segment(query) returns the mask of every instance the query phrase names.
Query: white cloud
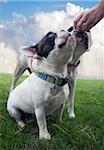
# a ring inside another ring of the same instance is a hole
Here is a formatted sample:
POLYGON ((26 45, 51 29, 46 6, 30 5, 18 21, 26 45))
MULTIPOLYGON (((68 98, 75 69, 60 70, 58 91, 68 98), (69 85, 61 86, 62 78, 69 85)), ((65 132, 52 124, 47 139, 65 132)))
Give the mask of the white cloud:
POLYGON ((24 40, 24 36, 21 34, 14 32, 16 31, 11 30, 7 30, 7 29, 5 26, 4 28, 0 28, 0 42, 6 43, 5 44, 6 46, 10 48, 14 48, 16 51, 20 46, 21 45, 25 42, 24 40))
POLYGON ((16 52, 15 54, 14 49, 9 48, 4 44, 6 43, 1 42, 0 45, 0 73, 4 73, 4 72, 8 73, 12 72, 10 73, 14 72, 14 70, 16 66, 16 52))
POLYGON ((84 10, 84 8, 73 4, 71 3, 67 3, 67 5, 66 9, 67 15, 74 17, 80 13, 84 10))
POLYGON ((79 68, 80 68, 79 71, 79 76, 82 78, 90 78, 94 79, 92 78, 99 79, 104 79, 104 68, 103 70, 104 66, 104 39, 103 41, 104 37, 104 19, 98 23, 95 27, 91 29, 92 36, 92 40, 93 42, 92 46, 90 50, 90 52, 84 54, 81 59, 82 62, 79 68))
POLYGON ((0 24, 0 29, 5 29, 5 26, 2 24, 0 24))
POLYGON ((15 12, 14 11, 12 15, 13 17, 13 22, 15 23, 19 22, 17 23, 23 24, 27 23, 27 18, 24 16, 15 12))

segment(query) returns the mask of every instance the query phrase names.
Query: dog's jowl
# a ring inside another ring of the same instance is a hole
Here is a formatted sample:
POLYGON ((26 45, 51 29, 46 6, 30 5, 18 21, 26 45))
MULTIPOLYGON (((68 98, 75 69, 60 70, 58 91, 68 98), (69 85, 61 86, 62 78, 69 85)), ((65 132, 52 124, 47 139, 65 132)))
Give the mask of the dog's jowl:
MULTIPOLYGON (((48 131, 47 127, 46 116, 56 112, 56 110, 58 115, 57 120, 61 121, 60 120, 62 115, 64 103, 70 92, 68 93, 65 92, 65 88, 68 84, 67 70, 67 66, 68 62, 75 61, 76 61, 76 56, 74 60, 73 61, 73 56, 75 56, 75 51, 79 51, 79 47, 82 51, 86 51, 85 39, 81 39, 84 37, 79 37, 75 32, 71 33, 67 31, 62 30, 62 31, 56 33, 50 32, 45 35, 41 40, 41 41, 34 46, 30 48, 26 49, 27 48, 23 48, 22 51, 27 57, 31 59, 32 57, 32 61, 31 65, 33 70, 33 73, 19 85, 13 90, 11 92, 8 99, 7 105, 7 109, 12 118, 13 116, 17 122, 19 126, 24 127, 24 123, 21 116, 21 111, 25 112, 26 113, 35 114, 37 121, 37 122, 39 129, 39 138, 42 139, 51 139, 51 136, 48 131)), ((79 56, 79 53, 76 54, 79 56)))

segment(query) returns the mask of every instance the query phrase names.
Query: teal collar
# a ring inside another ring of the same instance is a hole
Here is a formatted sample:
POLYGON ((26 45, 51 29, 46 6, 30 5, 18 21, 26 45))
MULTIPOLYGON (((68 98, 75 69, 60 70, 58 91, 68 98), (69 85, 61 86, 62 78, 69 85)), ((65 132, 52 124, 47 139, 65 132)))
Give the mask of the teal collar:
POLYGON ((63 85, 67 84, 68 80, 68 77, 63 78, 62 76, 62 78, 55 76, 49 75, 45 73, 38 72, 34 72, 36 76, 37 76, 43 80, 44 80, 48 82, 52 83, 59 86, 65 86, 63 85))

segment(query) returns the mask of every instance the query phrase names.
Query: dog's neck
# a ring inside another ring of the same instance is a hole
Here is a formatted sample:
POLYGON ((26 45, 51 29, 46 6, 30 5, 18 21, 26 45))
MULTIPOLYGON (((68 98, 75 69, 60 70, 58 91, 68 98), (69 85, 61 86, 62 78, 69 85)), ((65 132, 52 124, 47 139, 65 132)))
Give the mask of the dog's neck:
POLYGON ((33 70, 35 71, 39 71, 52 75, 62 76, 66 76, 67 65, 69 58, 73 57, 72 56, 73 50, 68 48, 64 49, 63 51, 63 49, 59 51, 58 49, 57 51, 57 49, 53 51, 49 54, 47 58, 41 57, 41 59, 36 60, 36 58, 33 62, 33 70))
MULTIPOLYGON (((74 65, 72 66, 75 66, 79 59, 81 55, 83 55, 86 51, 86 50, 79 47, 80 48, 75 49, 73 55, 72 59, 70 59, 72 60, 67 63, 74 65)), ((72 70, 73 67, 69 67, 68 69, 69 71, 72 70)))
POLYGON ((38 71, 46 73, 52 75, 56 75, 62 77, 60 76, 65 76, 66 68, 67 65, 65 64, 62 65, 62 64, 56 62, 52 63, 50 63, 52 62, 46 59, 43 58, 39 60, 35 59, 32 64, 33 68, 34 71, 38 71))

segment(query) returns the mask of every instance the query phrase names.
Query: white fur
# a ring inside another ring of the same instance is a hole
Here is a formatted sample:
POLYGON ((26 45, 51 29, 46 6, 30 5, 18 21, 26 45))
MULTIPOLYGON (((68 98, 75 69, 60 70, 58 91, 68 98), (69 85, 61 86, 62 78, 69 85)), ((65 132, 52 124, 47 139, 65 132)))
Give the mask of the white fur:
MULTIPOLYGON (((66 96, 65 97, 66 93, 64 91, 64 87, 60 87, 60 89, 57 95, 55 96, 54 96, 50 93, 50 89, 53 88, 54 84, 48 82, 43 80, 36 76, 34 72, 31 75, 19 85, 10 93, 7 104, 7 108, 9 112, 10 115, 15 118, 19 126, 20 125, 22 127, 25 125, 21 119, 21 115, 19 111, 19 109, 25 112, 30 113, 35 113, 37 121, 39 128, 39 138, 42 139, 40 138, 50 139, 51 137, 49 133, 48 134, 46 119, 46 115, 48 115, 54 112, 58 109, 64 105, 65 100, 68 95, 66 96)), ((64 41, 65 40, 64 36, 60 36, 55 40, 55 44, 56 42, 54 49, 52 50, 47 58, 48 59, 42 58, 41 60, 35 59, 33 61, 32 65, 34 70, 44 72, 50 75, 57 75, 60 77, 66 76, 65 71, 67 64, 73 50, 70 46, 70 43, 66 43, 66 45, 61 49, 58 48, 57 43, 62 40, 64 41)), ((61 112, 60 110, 60 114, 61 116, 61 112)))

